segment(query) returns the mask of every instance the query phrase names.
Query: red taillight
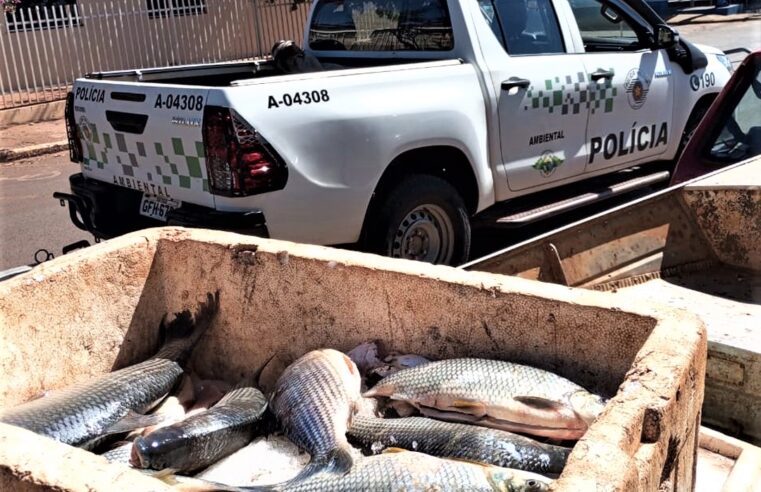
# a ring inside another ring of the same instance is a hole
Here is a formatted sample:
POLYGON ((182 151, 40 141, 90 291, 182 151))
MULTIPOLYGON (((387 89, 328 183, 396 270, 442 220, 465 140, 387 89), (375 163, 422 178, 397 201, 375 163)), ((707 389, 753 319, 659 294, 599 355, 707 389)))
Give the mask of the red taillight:
POLYGON ((77 128, 74 112, 74 95, 72 91, 67 94, 65 109, 65 120, 68 142, 69 146, 70 160, 78 163, 83 161, 83 156, 82 147, 77 128))
POLYGON ((282 189, 287 182, 287 168, 285 164, 267 142, 236 113, 232 109, 215 106, 207 106, 204 111, 203 128, 203 138, 211 193, 229 196, 247 196, 282 189))

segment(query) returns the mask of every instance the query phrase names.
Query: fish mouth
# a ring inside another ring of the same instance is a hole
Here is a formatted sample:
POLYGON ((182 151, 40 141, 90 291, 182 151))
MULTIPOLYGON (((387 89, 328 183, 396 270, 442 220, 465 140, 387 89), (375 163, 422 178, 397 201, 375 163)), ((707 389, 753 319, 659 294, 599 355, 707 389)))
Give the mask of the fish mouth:
POLYGON ((136 468, 141 468, 143 469, 148 468, 148 464, 144 460, 140 452, 139 452, 137 440, 133 444, 130 455, 130 459, 129 461, 132 466, 136 468))

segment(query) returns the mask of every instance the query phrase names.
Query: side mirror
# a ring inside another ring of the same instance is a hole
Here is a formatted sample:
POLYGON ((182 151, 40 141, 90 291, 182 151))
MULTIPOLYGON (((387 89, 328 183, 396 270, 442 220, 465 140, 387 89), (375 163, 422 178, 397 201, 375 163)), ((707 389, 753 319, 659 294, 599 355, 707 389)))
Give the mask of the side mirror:
POLYGON ((675 45, 679 40, 679 36, 676 30, 669 26, 664 24, 655 26, 656 47, 668 49, 675 45))

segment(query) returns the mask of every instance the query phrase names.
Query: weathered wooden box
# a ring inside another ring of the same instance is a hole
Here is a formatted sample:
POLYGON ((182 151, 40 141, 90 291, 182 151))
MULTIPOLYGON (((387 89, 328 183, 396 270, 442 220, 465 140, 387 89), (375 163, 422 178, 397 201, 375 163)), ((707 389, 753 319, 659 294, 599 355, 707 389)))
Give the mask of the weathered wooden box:
MULTIPOLYGON (((344 351, 370 339, 381 339, 388 347, 438 358, 473 356, 507 359, 546 368, 613 397, 606 410, 575 447, 565 471, 554 485, 554 490, 692 490, 706 359, 706 332, 701 322, 689 313, 643 304, 628 304, 604 294, 497 275, 465 271, 331 249, 208 231, 165 228, 131 234, 46 263, 29 273, 0 284, 0 407, 19 403, 37 395, 146 358, 156 349, 159 322, 163 314, 194 306, 210 291, 220 290, 221 310, 216 322, 197 347, 191 365, 204 376, 234 380, 262 365, 274 353, 273 372, 310 349, 330 346, 344 351)), ((164 490, 165 484, 131 470, 106 463, 102 458, 7 425, 0 425, 0 490, 164 490)))

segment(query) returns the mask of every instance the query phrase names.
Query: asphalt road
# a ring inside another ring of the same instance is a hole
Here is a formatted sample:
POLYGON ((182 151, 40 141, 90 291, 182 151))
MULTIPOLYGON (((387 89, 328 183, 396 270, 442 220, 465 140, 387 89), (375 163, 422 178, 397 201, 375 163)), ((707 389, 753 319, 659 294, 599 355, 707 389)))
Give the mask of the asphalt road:
POLYGON ((78 167, 69 161, 68 153, 57 153, 35 159, 0 165, 0 270, 33 263, 35 251, 45 249, 58 257, 61 253, 61 248, 65 245, 84 239, 92 241, 92 237, 87 233, 78 229, 70 222, 67 210, 51 197, 54 191, 68 191, 68 175, 78 171, 78 167))
MULTIPOLYGON (((58 153, 10 164, 0 164, 0 255, 0 271, 26 264, 33 264, 36 251, 43 249, 57 257, 61 255, 63 247, 83 239, 93 242, 92 235, 76 228, 70 221, 67 210, 51 197, 54 191, 68 191, 68 176, 78 171, 78 167, 70 163, 66 153, 58 153)), ((631 198, 630 196, 601 204, 592 205, 565 215, 534 225, 518 229, 484 230, 474 231, 471 257, 476 258, 597 212, 631 198)))
MULTIPOLYGON (((674 26, 680 34, 690 41, 713 46, 723 50, 727 50, 740 47, 748 49, 752 51, 761 48, 761 19, 753 19, 748 21, 724 23, 691 24, 674 26)), ((733 60, 740 59, 742 55, 732 58, 733 60)))
MULTIPOLYGON (((53 191, 68 191, 68 176, 77 171, 78 167, 70 163, 65 152, 10 164, 0 164, 0 270, 34 262, 34 253, 42 248, 59 257, 63 246, 84 239, 93 241, 89 234, 74 227, 69 220, 67 209, 61 207, 52 197, 53 191)), ((736 47, 761 48, 761 19, 743 22, 719 24, 701 24, 677 26, 678 31, 693 41, 728 49, 736 47)), ((598 212, 623 201, 619 200, 589 207, 579 211, 531 227, 514 230, 483 230, 475 233, 472 258, 526 239, 587 215, 598 212)))

